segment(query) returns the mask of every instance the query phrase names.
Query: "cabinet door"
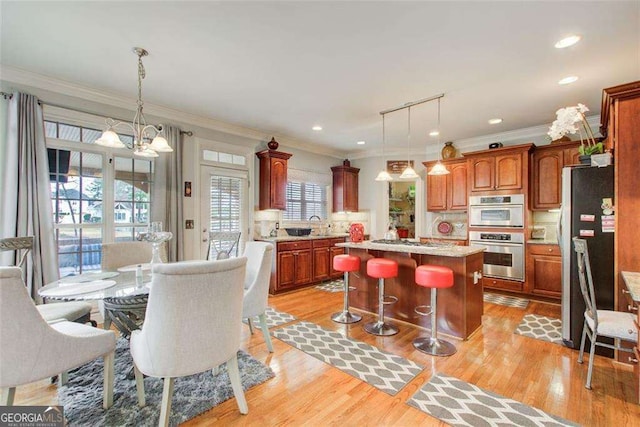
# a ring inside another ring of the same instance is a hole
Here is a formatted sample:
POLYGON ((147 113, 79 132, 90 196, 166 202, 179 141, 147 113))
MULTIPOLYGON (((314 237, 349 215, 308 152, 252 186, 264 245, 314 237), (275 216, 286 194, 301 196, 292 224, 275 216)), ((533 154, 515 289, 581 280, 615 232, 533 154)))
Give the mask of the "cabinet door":
POLYGON ((427 211, 442 211, 447 210, 447 175, 427 175, 427 187, 426 191, 427 211))
POLYGON ((561 179, 562 169, 564 162, 564 149, 555 150, 547 149, 548 150, 534 152, 533 157, 533 192, 532 209, 547 210, 560 207, 561 202, 561 179))
POLYGON ((447 204, 449 210, 467 210, 468 200, 468 192, 467 169, 466 162, 455 164, 450 165, 449 169, 450 173, 447 177, 448 190, 447 195, 447 204))
POLYGON ((306 249, 295 252, 295 284, 298 285, 306 284, 311 282, 312 276, 312 257, 310 249, 306 249))
POLYGON ((561 257, 553 256, 548 256, 534 255, 530 258, 532 259, 533 283, 532 293, 552 297, 561 297, 561 266, 562 264, 561 257))
POLYGON ((270 203, 271 209, 277 209, 286 210, 286 196, 287 174, 287 161, 279 158, 271 158, 271 175, 270 179, 271 183, 270 194, 270 203))
POLYGON ((494 157, 482 157, 480 158, 475 158, 469 161, 471 185, 471 191, 489 191, 494 190, 495 184, 494 177, 495 161, 494 157))
POLYGON ((313 281, 319 281, 326 280, 329 276, 330 272, 329 268, 331 259, 330 258, 330 251, 329 247, 320 247, 313 249, 313 281))
POLYGON ((344 172, 344 211, 358 212, 358 174, 348 171, 344 172))
POLYGON ((330 258, 329 262, 330 268, 330 277, 333 278, 338 278, 343 276, 343 272, 334 269, 333 266, 333 258, 338 255, 341 255, 345 253, 345 248, 341 247, 336 247, 334 246, 330 248, 330 258))
POLYGON ((578 148, 579 150, 579 145, 576 146, 571 148, 568 148, 564 149, 563 157, 564 157, 563 161, 563 165, 566 166, 580 164, 579 157, 580 153, 579 155, 578 148))
POLYGON ((522 155, 518 153, 516 154, 510 154, 500 155, 495 157, 495 190, 522 189, 522 155))
POLYGON ((295 256, 293 251, 287 251, 283 252, 279 252, 278 255, 278 266, 277 264, 278 278, 277 289, 280 289, 290 287, 294 285, 296 278, 296 267, 295 265, 296 261, 295 256))

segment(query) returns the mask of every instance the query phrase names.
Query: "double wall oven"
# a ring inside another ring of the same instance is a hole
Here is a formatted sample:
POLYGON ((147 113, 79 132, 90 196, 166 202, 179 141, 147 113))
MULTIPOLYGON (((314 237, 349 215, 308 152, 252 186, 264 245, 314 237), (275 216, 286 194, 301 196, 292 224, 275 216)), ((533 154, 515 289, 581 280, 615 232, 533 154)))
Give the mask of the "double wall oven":
POLYGON ((470 196, 469 201, 469 246, 481 247, 485 248, 483 272, 485 276, 520 281, 525 281, 524 197, 523 193, 518 195, 482 196, 470 196))

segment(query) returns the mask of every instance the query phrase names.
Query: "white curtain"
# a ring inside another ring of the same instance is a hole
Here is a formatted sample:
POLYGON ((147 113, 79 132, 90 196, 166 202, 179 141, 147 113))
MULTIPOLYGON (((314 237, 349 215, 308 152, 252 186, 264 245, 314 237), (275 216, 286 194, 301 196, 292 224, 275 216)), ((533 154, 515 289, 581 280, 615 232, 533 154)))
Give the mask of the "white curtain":
POLYGON ((40 288, 50 282, 58 279, 57 254, 53 224, 50 194, 48 158, 45 142, 44 125, 42 108, 37 98, 31 95, 20 93, 14 93, 9 104, 7 124, 7 132, 2 169, 2 182, 5 187, 0 192, 1 207, 0 236, 7 237, 34 236, 34 247, 25 267, 27 287, 32 298, 38 302, 42 301, 37 293, 40 288))
POLYGON ((184 239, 183 230, 184 226, 183 209, 183 195, 182 191, 183 179, 182 165, 184 140, 180 128, 168 125, 164 129, 164 134, 169 144, 173 149, 173 153, 160 153, 160 157, 155 159, 154 186, 152 197, 152 215, 153 221, 163 221, 164 229, 173 233, 173 238, 167 242, 168 258, 170 262, 180 261, 184 259, 184 239))

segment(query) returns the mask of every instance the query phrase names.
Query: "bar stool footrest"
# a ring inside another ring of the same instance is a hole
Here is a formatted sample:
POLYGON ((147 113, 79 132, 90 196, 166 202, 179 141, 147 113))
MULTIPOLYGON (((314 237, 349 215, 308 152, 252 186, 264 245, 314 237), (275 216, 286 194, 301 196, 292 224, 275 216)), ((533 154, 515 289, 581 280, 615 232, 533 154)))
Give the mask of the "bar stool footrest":
POLYGON ((398 302, 398 298, 396 296, 388 295, 384 295, 382 301, 380 302, 384 305, 387 305, 394 304, 398 302))
POLYGON ((421 305, 415 307, 414 310, 415 313, 422 316, 430 316, 433 312, 433 310, 431 306, 429 305, 421 305), (427 309, 430 311, 422 311, 422 309, 427 309))

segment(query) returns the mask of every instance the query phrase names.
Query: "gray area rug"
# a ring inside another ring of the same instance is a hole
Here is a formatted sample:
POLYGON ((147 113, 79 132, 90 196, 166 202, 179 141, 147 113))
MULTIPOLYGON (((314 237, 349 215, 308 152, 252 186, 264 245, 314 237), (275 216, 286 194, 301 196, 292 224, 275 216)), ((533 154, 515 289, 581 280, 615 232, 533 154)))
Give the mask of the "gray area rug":
POLYGON ((339 292, 343 292, 344 288, 344 284, 343 279, 337 279, 335 280, 323 283, 314 287, 316 289, 327 292, 334 293, 339 292))
POLYGON ((395 395, 410 381, 424 369, 415 363, 402 357, 385 352, 371 345, 344 337, 341 333, 324 329, 314 323, 302 321, 273 331, 273 336, 310 355, 391 395, 395 395))
MULTIPOLYGON (((297 320, 295 316, 284 312, 280 312, 268 306, 265 312, 267 326, 270 330, 270 328, 278 326, 297 320)), ((260 324, 258 316, 252 318, 252 324, 254 328, 261 329, 260 324)), ((242 319, 243 323, 248 324, 247 319, 242 319)))
POLYGON ((529 337, 562 345, 563 345, 561 328, 562 326, 561 320, 545 316, 533 314, 528 314, 523 317, 523 319, 517 328, 514 333, 529 337))
MULTIPOLYGON (((70 372, 68 384, 58 389, 58 400, 60 405, 64 406, 64 414, 69 425, 84 426, 94 425, 105 426, 156 426, 159 418, 163 383, 161 379, 146 377, 144 381, 145 385, 146 404, 145 408, 138 408, 135 381, 126 377, 132 366, 132 361, 127 340, 120 338, 117 343, 115 362, 114 405, 106 411, 102 407, 103 379, 103 362, 101 358, 70 372)), ((233 393, 225 364, 217 375, 213 376, 211 371, 176 379, 174 385, 170 423, 176 425, 194 417, 233 397, 233 393)), ((240 351, 238 355, 241 380, 244 391, 275 376, 272 370, 246 353, 240 351)))
POLYGON ((491 303, 510 307, 523 308, 523 309, 527 307, 529 303, 528 299, 521 298, 501 295, 485 292, 483 296, 484 301, 491 303))
POLYGON ((452 426, 470 426, 474 427, 487 426, 542 426, 546 427, 555 426, 578 426, 576 424, 514 400, 509 399, 453 377, 442 374, 437 374, 419 390, 413 396, 407 403, 412 406, 452 426))

